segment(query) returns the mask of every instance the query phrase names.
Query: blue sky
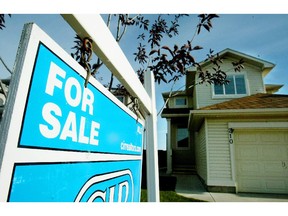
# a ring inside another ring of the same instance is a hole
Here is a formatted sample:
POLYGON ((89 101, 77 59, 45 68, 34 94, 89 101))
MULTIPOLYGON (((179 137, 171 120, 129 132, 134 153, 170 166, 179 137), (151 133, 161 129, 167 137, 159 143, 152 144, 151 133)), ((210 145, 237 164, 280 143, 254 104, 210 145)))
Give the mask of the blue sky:
MULTIPOLYGON (((214 20, 212 32, 203 32, 193 40, 194 45, 204 46, 204 49, 194 54, 196 60, 200 61, 204 59, 210 48, 218 52, 226 48, 230 48, 268 61, 276 64, 275 68, 268 74, 264 80, 266 84, 286 84, 278 93, 281 94, 288 94, 288 14, 226 14, 219 13, 220 18, 214 20)), ((24 15, 12 13, 12 18, 6 17, 6 28, 0 32, 0 55, 7 64, 9 68, 13 68, 15 57, 22 29, 24 24, 30 22, 34 22, 38 25, 65 50, 71 54, 71 47, 74 46, 73 42, 75 34, 68 24, 64 20, 60 15, 56 14, 29 14, 24 15)), ((191 38, 195 30, 197 23, 197 18, 195 14, 190 17, 185 19, 181 24, 180 35, 168 43, 172 44, 177 44, 181 45, 191 38)), ((134 30, 127 33, 120 45, 134 69, 137 69, 134 59, 133 53, 135 52, 136 45, 134 41, 138 34, 134 30)), ((158 143, 159 149, 165 149, 166 120, 158 117, 158 143)), ((163 105, 162 92, 170 90, 171 84, 156 86, 157 100, 157 110, 160 110, 163 105)), ((7 78, 9 74, 0 62, 0 78, 7 78)), ((184 78, 175 86, 175 90, 184 84, 184 78)), ((109 77, 108 73, 104 71, 100 76, 109 77)), ((158 17, 154 15, 151 18, 158 17)))

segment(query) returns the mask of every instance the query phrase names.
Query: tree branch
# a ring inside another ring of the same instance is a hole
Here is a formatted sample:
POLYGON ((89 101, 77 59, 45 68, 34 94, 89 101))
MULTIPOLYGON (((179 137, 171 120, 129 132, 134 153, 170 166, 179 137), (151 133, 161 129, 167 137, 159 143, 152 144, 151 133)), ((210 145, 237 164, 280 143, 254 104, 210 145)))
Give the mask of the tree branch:
POLYGON ((2 59, 0 55, 0 60, 9 73, 12 74, 12 72, 5 63, 3 59, 2 59))

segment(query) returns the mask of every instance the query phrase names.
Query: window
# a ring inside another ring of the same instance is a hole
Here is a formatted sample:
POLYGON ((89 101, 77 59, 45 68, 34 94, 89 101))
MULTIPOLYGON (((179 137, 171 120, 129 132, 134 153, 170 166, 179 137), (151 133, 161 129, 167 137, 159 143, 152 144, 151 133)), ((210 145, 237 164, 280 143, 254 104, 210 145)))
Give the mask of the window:
POLYGON ((188 129, 185 127, 178 127, 177 130, 177 148, 183 148, 187 149, 189 147, 188 136, 188 129))
POLYGON ((225 85, 214 85, 214 94, 215 96, 226 95, 243 95, 247 94, 245 79, 245 77, 242 73, 242 75, 229 75, 227 76, 227 80, 229 80, 229 83, 225 85))
POLYGON ((175 98, 175 106, 180 107, 186 107, 187 106, 187 102, 186 97, 177 97, 179 98, 175 98))

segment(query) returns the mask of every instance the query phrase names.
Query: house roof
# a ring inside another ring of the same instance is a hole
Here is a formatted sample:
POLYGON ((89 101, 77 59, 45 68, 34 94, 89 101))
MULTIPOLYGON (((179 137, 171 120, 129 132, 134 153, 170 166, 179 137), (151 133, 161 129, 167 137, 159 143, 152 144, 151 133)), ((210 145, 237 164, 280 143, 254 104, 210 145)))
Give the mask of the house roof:
POLYGON ((198 110, 219 110, 238 109, 257 109, 278 108, 288 108, 288 95, 272 94, 259 93, 254 95, 253 95, 236 99, 204 107, 203 107, 198 110))
POLYGON ((276 92, 285 85, 279 84, 265 84, 265 88, 267 93, 271 93, 272 94, 276 92))
POLYGON ((205 117, 220 118, 231 118, 235 119, 250 118, 281 118, 285 117, 287 120, 288 114, 288 95, 273 94, 261 93, 224 102, 208 106, 195 110, 190 110, 189 123, 189 127, 193 130, 198 131, 205 117))
MULTIPOLYGON (((257 65, 262 68, 262 72, 263 76, 266 76, 275 66, 275 64, 265 60, 251 56, 241 52, 228 48, 227 48, 217 53, 220 55, 218 56, 229 57, 239 59, 243 59, 245 63, 254 64, 252 65, 257 65)), ((206 59, 198 64, 204 66, 210 63, 211 62, 206 60, 208 59, 206 59)), ((194 67, 189 68, 191 69, 187 69, 190 71, 196 71, 196 68, 194 67)))
POLYGON ((163 92, 162 95, 164 99, 171 97, 180 96, 186 96, 186 91, 174 91, 170 92, 163 92))
POLYGON ((166 108, 162 110, 161 116, 162 118, 171 117, 176 117, 174 116, 180 117, 187 116, 188 118, 189 114, 189 113, 191 109, 189 108, 166 108))

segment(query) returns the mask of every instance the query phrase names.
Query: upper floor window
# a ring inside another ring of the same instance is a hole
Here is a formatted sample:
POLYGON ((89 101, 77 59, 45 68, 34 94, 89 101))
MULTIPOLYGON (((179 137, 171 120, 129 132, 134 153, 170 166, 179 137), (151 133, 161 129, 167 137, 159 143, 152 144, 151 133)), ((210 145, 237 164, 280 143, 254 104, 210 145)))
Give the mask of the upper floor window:
POLYGON ((177 97, 179 98, 175 98, 175 107, 186 107, 187 105, 187 98, 185 97, 177 97))
POLYGON ((228 95, 243 95, 247 94, 246 84, 245 80, 245 76, 242 74, 239 74, 235 75, 227 75, 227 80, 229 80, 229 83, 225 85, 214 85, 214 94, 215 96, 228 95))

